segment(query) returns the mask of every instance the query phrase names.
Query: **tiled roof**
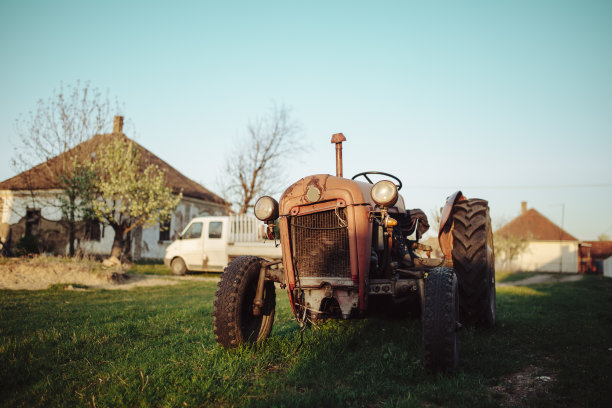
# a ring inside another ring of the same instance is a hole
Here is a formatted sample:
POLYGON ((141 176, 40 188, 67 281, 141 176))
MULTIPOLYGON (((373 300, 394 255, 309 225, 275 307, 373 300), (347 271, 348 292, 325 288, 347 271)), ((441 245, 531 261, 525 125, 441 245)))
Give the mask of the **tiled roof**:
POLYGON ((579 241, 574 237, 559 227, 544 216, 534 209, 530 209, 525 211, 520 215, 495 232, 503 236, 513 236, 523 238, 530 240, 551 241, 579 241))
MULTIPOLYGON (((0 190, 47 190, 60 188, 57 179, 52 176, 61 165, 66 162, 66 157, 76 156, 81 163, 91 161, 93 152, 101 146, 107 145, 113 140, 119 138, 130 140, 123 134, 113 133, 97 135, 66 152, 0 183, 0 190)), ((166 185, 172 188, 175 193, 183 192, 183 196, 200 199, 222 205, 228 205, 223 199, 199 184, 183 175, 171 166, 134 141, 140 150, 143 169, 145 165, 154 164, 165 172, 166 185)))

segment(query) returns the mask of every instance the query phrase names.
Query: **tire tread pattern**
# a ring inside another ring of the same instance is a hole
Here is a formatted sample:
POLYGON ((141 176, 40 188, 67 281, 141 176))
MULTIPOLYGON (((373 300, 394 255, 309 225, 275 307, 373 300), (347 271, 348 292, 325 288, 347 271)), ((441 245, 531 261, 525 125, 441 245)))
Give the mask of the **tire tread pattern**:
POLYGON ((425 280, 425 288, 422 317, 423 361, 425 368, 429 371, 448 371, 454 369, 458 362, 457 329, 457 298, 457 282, 453 268, 438 267, 431 270, 425 280))
POLYGON ((214 302, 213 322, 215 339, 218 343, 228 348, 234 348, 244 343, 257 343, 268 337, 272 329, 276 302, 276 296, 273 282, 266 282, 264 304, 262 311, 262 321, 252 336, 245 336, 243 331, 244 327, 241 314, 244 301, 252 302, 252 299, 244 299, 246 288, 258 279, 261 258, 253 256, 242 256, 234 259, 225 269, 218 284, 214 302))
POLYGON ((491 289, 490 274, 494 272, 494 265, 490 265, 490 261, 487 257, 487 244, 490 239, 491 229, 488 201, 480 199, 469 199, 457 203, 453 210, 453 247, 452 251, 453 265, 457 275, 459 291, 460 319, 461 323, 487 327, 494 324, 494 319, 491 315, 489 296, 495 296, 488 293, 495 290, 494 285, 491 289))

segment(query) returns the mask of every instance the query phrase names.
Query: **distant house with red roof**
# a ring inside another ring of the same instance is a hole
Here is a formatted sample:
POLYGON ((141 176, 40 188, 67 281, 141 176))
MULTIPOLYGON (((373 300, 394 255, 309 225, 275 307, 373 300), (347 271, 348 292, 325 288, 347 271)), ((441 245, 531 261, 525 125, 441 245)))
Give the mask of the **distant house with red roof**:
MULTIPOLYGON (((62 254, 67 253, 68 237, 67 222, 62 216, 58 198, 63 192, 53 174, 57 174, 56 168, 66 162, 66 157, 75 157, 82 163, 92 160, 97 149, 116 139, 130 140, 122 133, 123 117, 117 116, 115 120, 113 133, 96 135, 65 153, 51 159, 0 183, 0 243, 8 247, 13 246, 23 236, 35 234, 41 239, 45 251, 62 254)), ((182 193, 182 200, 175 211, 169 224, 163 226, 159 225, 145 229, 137 228, 132 233, 132 255, 136 258, 162 259, 167 246, 193 217, 207 215, 227 215, 229 206, 227 202, 198 183, 186 177, 171 166, 140 145, 136 143, 141 155, 142 169, 152 163, 163 171, 166 183, 176 194, 182 193)), ((94 220, 77 224, 77 236, 79 246, 85 253, 109 254, 114 235, 113 229, 94 220)))
POLYGON ((583 246, 581 246, 580 251, 581 261, 587 273, 602 274, 608 277, 612 277, 612 241, 586 241, 583 246))
POLYGON ((522 238, 528 242, 527 247, 513 263, 512 269, 523 271, 558 272, 567 273, 586 273, 585 266, 581 265, 580 249, 584 244, 534 209, 527 209, 527 203, 522 201, 521 214, 498 230, 496 234, 500 236, 508 236, 522 238))

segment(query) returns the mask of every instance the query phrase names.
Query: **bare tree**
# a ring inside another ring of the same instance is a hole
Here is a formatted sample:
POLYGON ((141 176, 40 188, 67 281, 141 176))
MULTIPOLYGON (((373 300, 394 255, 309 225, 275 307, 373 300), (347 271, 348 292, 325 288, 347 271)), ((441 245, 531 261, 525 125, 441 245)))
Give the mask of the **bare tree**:
POLYGON ((509 235, 503 235, 496 231, 493 235, 496 261, 498 262, 501 268, 511 271, 516 270, 514 263, 528 248, 530 239, 526 237, 521 237, 509 235))
POLYGON ((67 222, 69 233, 69 254, 74 256, 75 223, 84 213, 80 203, 87 203, 81 196, 80 186, 88 186, 82 182, 81 168, 75 158, 78 152, 67 154, 71 149, 77 149, 80 144, 95 135, 111 128, 112 124, 111 109, 118 109, 118 103, 111 104, 108 94, 104 95, 96 88, 91 88, 89 81, 81 84, 78 80, 75 85, 66 87, 62 84, 47 100, 40 99, 35 110, 19 116, 16 120, 15 126, 19 139, 19 145, 15 147, 15 154, 11 164, 17 172, 23 172, 36 166, 35 171, 24 173, 24 181, 28 186, 33 207, 44 206, 56 206, 60 208, 67 222), (42 198, 33 192, 42 187, 62 189, 64 196, 57 201, 42 198))
POLYGON ((430 216, 429 221, 431 228, 430 230, 437 233, 440 229, 441 217, 442 208, 436 209, 437 208, 433 208, 428 212, 430 212, 430 216))
MULTIPOLYGON (((40 163, 45 163, 50 159, 64 153, 100 132, 111 129, 112 123, 111 108, 115 106, 109 101, 108 94, 104 96, 97 88, 91 88, 89 81, 82 84, 78 80, 74 86, 60 84, 59 90, 54 90, 53 95, 46 100, 42 99, 38 100, 36 110, 21 115, 16 119, 15 127, 21 143, 15 149, 16 156, 12 161, 13 167, 20 172, 40 163)), ((47 167, 47 175, 54 183, 58 177, 58 171, 64 171, 63 167, 59 169, 52 169, 47 167)), ((70 163, 62 163, 68 168, 70 163)))
POLYGON ((291 110, 284 105, 278 106, 274 105, 269 114, 248 124, 247 130, 248 136, 234 152, 226 158, 225 173, 221 181, 227 200, 237 208, 239 213, 244 214, 253 206, 257 197, 267 194, 272 194, 278 191, 279 185, 283 180, 281 176, 286 161, 294 159, 302 153, 306 148, 300 140, 300 124, 291 117, 291 110))

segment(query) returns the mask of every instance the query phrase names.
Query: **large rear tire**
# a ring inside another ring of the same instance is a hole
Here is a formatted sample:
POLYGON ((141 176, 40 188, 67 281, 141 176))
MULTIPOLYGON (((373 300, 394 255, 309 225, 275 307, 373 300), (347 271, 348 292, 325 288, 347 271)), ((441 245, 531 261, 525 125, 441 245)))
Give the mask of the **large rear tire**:
POLYGON ((233 260, 225 269, 218 284, 214 302, 214 312, 213 316, 215 339, 218 343, 228 348, 234 348, 244 343, 257 343, 267 338, 272 330, 275 312, 276 296, 274 284, 271 280, 264 283, 264 303, 259 315, 253 315, 253 301, 255 297, 262 259, 257 257, 249 256, 242 256, 233 260))
POLYGON ((433 372, 446 371, 452 370, 457 366, 459 357, 457 332, 458 328, 457 320, 458 312, 457 278, 452 268, 437 267, 431 270, 425 279, 422 314, 423 363, 426 369, 433 372))
POLYGON ((495 324, 496 319, 495 272, 495 265, 493 239, 489 209, 487 201, 479 199, 469 199, 457 203, 453 209, 453 247, 452 251, 453 265, 457 275, 459 287, 460 321, 464 324, 469 324, 486 328, 492 328, 495 324))

